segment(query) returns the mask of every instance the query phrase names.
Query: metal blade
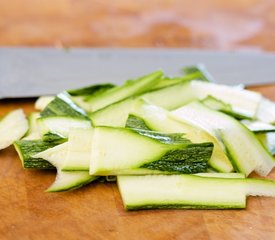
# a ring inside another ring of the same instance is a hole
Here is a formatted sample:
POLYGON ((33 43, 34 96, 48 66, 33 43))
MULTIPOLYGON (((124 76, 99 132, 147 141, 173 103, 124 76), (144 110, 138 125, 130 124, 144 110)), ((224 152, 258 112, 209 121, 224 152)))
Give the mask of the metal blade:
POLYGON ((199 63, 203 63, 214 77, 218 83, 229 84, 233 85, 237 84, 254 85, 271 83, 275 83, 275 54, 249 53, 219 52, 195 50, 173 49, 91 49, 81 48, 66 50, 62 49, 44 48, 0 48, 0 98, 31 97, 58 93, 66 89, 70 89, 98 83, 103 83, 107 82, 118 83, 143 75, 161 68, 169 75, 179 75, 182 67, 188 65, 194 65, 199 63))

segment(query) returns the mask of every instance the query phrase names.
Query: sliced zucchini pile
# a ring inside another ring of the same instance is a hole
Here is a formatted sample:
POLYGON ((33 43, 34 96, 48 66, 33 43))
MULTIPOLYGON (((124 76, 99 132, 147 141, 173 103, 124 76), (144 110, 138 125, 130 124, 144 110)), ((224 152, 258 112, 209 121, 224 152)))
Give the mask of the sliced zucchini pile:
POLYGON ((247 195, 275 197, 275 180, 249 178, 250 173, 255 172, 259 175, 265 177, 271 172, 275 164, 275 103, 264 98, 261 94, 236 87, 214 84, 211 76, 203 66, 184 67, 184 76, 168 77, 160 70, 133 80, 129 80, 119 87, 108 83, 65 91, 55 96, 42 96, 35 103, 37 112, 30 114, 27 121, 22 110, 17 110, 9 114, 0 121, 0 149, 8 146, 13 143, 25 168, 40 169, 56 169, 57 173, 55 181, 46 191, 55 192, 75 189, 99 179, 117 180, 125 209, 130 210, 162 208, 179 208, 212 209, 245 208, 247 195))

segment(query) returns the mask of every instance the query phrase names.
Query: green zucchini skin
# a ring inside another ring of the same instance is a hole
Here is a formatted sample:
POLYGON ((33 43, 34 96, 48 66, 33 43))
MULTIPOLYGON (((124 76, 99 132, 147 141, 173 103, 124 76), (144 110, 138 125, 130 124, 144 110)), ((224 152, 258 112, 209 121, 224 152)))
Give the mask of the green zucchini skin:
POLYGON ((94 129, 92 153, 90 164, 90 174, 95 175, 109 175, 124 174, 133 170, 146 169, 155 171, 159 174, 161 171, 165 172, 192 173, 203 172, 207 171, 208 163, 213 151, 213 144, 209 143, 193 144, 183 138, 179 139, 179 134, 175 134, 177 135, 160 133, 150 131, 121 128, 105 127, 98 127, 94 129))
POLYGON ((76 89, 68 90, 66 91, 72 96, 82 96, 88 98, 92 96, 100 94, 114 87, 115 87, 115 85, 110 83, 106 83, 108 84, 98 84, 85 87, 76 89))
POLYGON ((203 64, 198 64, 196 65, 183 67, 182 70, 188 76, 194 74, 197 76, 193 79, 200 80, 208 82, 215 82, 215 80, 214 78, 206 68, 203 64))
POLYGON ((89 119, 85 111, 74 103, 70 96, 67 92, 63 92, 59 94, 45 107, 45 108, 40 114, 42 118, 49 117, 63 116, 68 117, 83 119, 89 119))
POLYGON ((244 173, 248 175, 254 170, 262 176, 266 176, 272 169, 274 167, 275 163, 271 155, 262 145, 253 133, 237 120, 225 114, 210 109, 198 102, 193 102, 178 109, 172 112, 172 116, 180 121, 182 119, 202 128, 220 140, 224 145, 228 155, 236 171, 244 173))
POLYGON ((45 142, 41 140, 19 140, 14 143, 14 146, 21 160, 23 168, 42 169, 55 169, 55 167, 50 163, 42 158, 34 158, 33 156, 41 152, 54 147, 57 145, 55 142, 45 142))
POLYGON ((112 88, 105 91, 101 94, 99 94, 88 101, 88 102, 91 106, 91 112, 93 112, 101 109, 116 102, 120 101, 129 97, 132 96, 138 95, 151 89, 163 76, 163 72, 159 70, 134 80, 130 80, 126 81, 123 85, 112 88))
POLYGON ((181 122, 175 120, 170 117, 170 113, 166 110, 157 106, 147 103, 142 100, 136 102, 129 115, 125 126, 144 129, 149 129, 162 132, 171 133, 176 132, 181 133, 182 137, 187 138, 194 143, 209 142, 213 142, 214 146, 212 155, 209 161, 209 166, 219 172, 233 172, 233 167, 224 150, 223 145, 218 142, 215 138, 205 131, 197 127, 190 124, 191 123, 181 121, 181 122))

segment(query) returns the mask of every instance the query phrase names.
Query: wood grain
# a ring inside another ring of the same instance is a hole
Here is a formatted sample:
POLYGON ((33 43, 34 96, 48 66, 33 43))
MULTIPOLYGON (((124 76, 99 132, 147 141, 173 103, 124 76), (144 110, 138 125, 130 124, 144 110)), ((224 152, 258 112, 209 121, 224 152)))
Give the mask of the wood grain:
POLYGON ((43 0, 0 0, 0 45, 17 46, 64 46, 68 47, 77 46, 104 47, 177 47, 213 49, 219 50, 268 51, 275 51, 275 2, 271 0, 234 0, 228 1, 206 0, 155 0, 151 1, 139 0, 134 1, 124 0, 103 1, 95 0, 57 0, 53 1, 43 0))
MULTIPOLYGON (((175 47, 212 49, 216 50, 275 51, 275 2, 271 0, 236 0, 228 1, 206 0, 157 0, 150 1, 138 0, 134 1, 124 0, 105 1, 93 0, 57 0, 53 1, 41 0, 0 0, 0 46, 39 46, 68 47, 78 46, 103 47, 175 47)), ((55 171, 45 171, 23 170, 19 159, 14 149, 11 147, 0 152, 0 239, 10 240, 17 239, 27 240, 60 239, 116 239, 123 240, 142 239, 227 240, 233 239, 242 240, 250 239, 261 240, 275 239, 275 199, 249 197, 246 210, 196 210, 164 210, 129 212, 124 211, 117 187, 114 183, 102 184, 92 184, 76 191, 64 193, 45 193, 44 190, 53 182, 55 175, 55 171)), ((27 113, 32 111, 33 100, 0 100, 0 115, 21 106, 27 113)), ((275 85, 252 88, 275 101, 275 85)), ((275 180, 275 170, 268 177, 275 180)))
MULTIPOLYGON (((268 239, 275 239, 275 218, 274 214, 275 204, 275 198, 249 197, 246 210, 152 210, 132 212, 126 212, 123 208, 122 202, 115 183, 93 183, 76 191, 61 193, 45 193, 44 190, 54 181, 55 171, 48 171, 26 170, 22 169, 21 163, 14 149, 10 148, 0 151, 1 166, 0 171, 0 239, 39 239, 43 240, 54 239, 116 239, 123 240, 134 239, 138 240, 143 239, 182 239, 187 240, 195 239, 206 240, 235 239, 240 240, 253 239, 257 240, 268 239)), ((28 113, 33 111, 33 100, 1 100, 0 107, 1 114, 16 108, 22 107, 28 113)), ((252 89, 260 91, 271 99, 275 100, 275 86, 263 86, 252 89)), ((268 177, 275 180, 275 170, 268 177)))

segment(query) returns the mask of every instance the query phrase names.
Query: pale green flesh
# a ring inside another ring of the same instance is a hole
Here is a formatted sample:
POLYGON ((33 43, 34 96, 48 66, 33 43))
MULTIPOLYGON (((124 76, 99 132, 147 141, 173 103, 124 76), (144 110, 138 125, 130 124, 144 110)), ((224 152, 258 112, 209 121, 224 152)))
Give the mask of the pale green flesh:
POLYGON ((42 158, 48 161, 54 165, 57 169, 57 173, 55 181, 47 190, 47 191, 52 192, 62 191, 74 189, 78 188, 88 183, 89 183, 98 178, 99 177, 89 175, 89 171, 62 171, 61 168, 62 167, 66 157, 68 149, 68 143, 64 143, 35 155, 34 157, 41 158, 42 158))
POLYGON ((264 122, 258 121, 252 121, 246 120, 242 120, 241 123, 245 125, 249 130, 255 133, 268 132, 275 132, 275 126, 264 122))
POLYGON ((141 98, 148 102, 166 109, 171 110, 179 107, 189 102, 197 99, 195 92, 193 92, 190 86, 190 82, 184 82, 168 87, 155 91, 150 92, 142 95, 141 98))
POLYGON ((18 109, 9 113, 0 120, 0 150, 6 148, 18 140, 21 139, 28 130, 28 122, 22 109, 18 109))
POLYGON ((77 128, 90 128, 92 123, 88 120, 75 118, 69 117, 63 117, 57 116, 55 117, 47 117, 38 119, 38 122, 41 134, 43 135, 49 132, 59 134, 65 137, 69 137, 68 136, 70 129, 77 128))
POLYGON ((225 145, 230 158, 236 170, 245 173, 246 175, 250 174, 254 169, 261 175, 265 176, 271 171, 274 166, 274 162, 272 158, 259 142, 253 133, 233 118, 222 113, 209 109, 198 102, 194 102, 173 111, 172 116, 180 121, 182 119, 198 126, 202 128, 218 138, 220 138, 225 145))
POLYGON ((126 129, 119 129, 104 127, 99 127, 94 130, 93 139, 92 151, 90 165, 90 174, 95 175, 101 173, 105 173, 123 170, 139 168, 142 165, 155 159, 159 158, 167 152, 171 147, 167 145, 157 142, 149 138, 144 137, 138 134, 126 129))
POLYGON ((102 109, 91 114, 90 116, 95 126, 112 126, 121 127, 125 125, 127 118, 134 100, 135 99, 141 98, 150 103, 168 110, 173 110, 182 106, 192 101, 199 99, 201 100, 210 95, 222 101, 226 104, 231 104, 232 112, 249 117, 249 118, 254 117, 258 106, 261 100, 261 96, 260 94, 227 86, 220 85, 194 80, 189 82, 181 82, 177 84, 153 91, 142 94, 139 97, 131 98, 110 105, 102 109), (231 98, 235 95, 235 99, 231 98))
POLYGON ((94 126, 107 126, 120 127, 124 127, 130 110, 132 105, 135 101, 134 98, 130 98, 123 101, 118 102, 108 106, 108 107, 102 109, 89 115, 92 121, 94 126))
POLYGON ((275 103, 267 99, 263 98, 259 105, 258 110, 256 116, 257 119, 263 122, 269 123, 271 124, 275 124, 275 103))
POLYGON ((92 128, 90 129, 73 129, 69 132, 68 143, 68 148, 66 158, 61 168, 63 170, 84 170, 89 171, 90 160, 91 156, 92 144, 93 130, 92 128))
POLYGON ((213 142, 214 146, 213 153, 209 162, 210 166, 216 170, 220 172, 233 172, 233 167, 230 161, 224 152, 223 146, 212 136, 208 133, 184 121, 177 121, 169 117, 169 112, 157 106, 148 104, 141 100, 137 101, 132 109, 133 114, 140 117, 145 121, 146 125, 150 127, 150 129, 157 131, 169 133, 184 133, 184 136, 192 142, 194 143, 209 142, 213 142))
POLYGON ((275 181, 264 179, 251 179, 243 178, 243 176, 238 177, 235 173, 227 173, 226 175, 217 173, 215 176, 204 174, 204 176, 186 175, 158 175, 136 176, 118 176, 117 179, 120 192, 126 209, 131 210, 157 208, 192 208, 215 209, 238 208, 245 208, 246 204, 246 195, 257 196, 275 197, 275 181))
POLYGON ((35 109, 40 111, 44 110, 47 105, 53 100, 54 100, 55 96, 42 96, 38 98, 35 103, 35 109))
POLYGON ((41 115, 37 112, 34 112, 30 114, 28 118, 29 124, 29 129, 27 133, 24 138, 24 140, 37 140, 41 138, 40 133, 39 127, 37 121, 37 120, 40 116, 41 115))
POLYGON ((118 176, 117 179, 119 190, 121 194, 125 208, 129 210, 133 209, 160 208, 211 208, 245 208, 246 203, 245 186, 237 182, 225 180, 221 178, 211 178, 188 175, 149 175, 145 176, 118 176))
POLYGON ((256 134, 256 135, 259 140, 268 151, 274 156, 275 154, 275 132, 268 132, 266 133, 260 133, 256 134))
POLYGON ((135 95, 150 89, 158 80, 162 77, 163 73, 162 71, 159 71, 152 73, 134 81, 128 82, 121 86, 112 88, 99 95, 98 96, 93 98, 91 102, 89 102, 91 105, 92 111, 96 111, 105 107, 115 102, 117 102, 130 96, 135 95))
POLYGON ((82 186, 87 184, 97 179, 99 177, 95 176, 91 176, 88 171, 63 171, 59 170, 58 169, 57 174, 55 181, 46 191, 49 192, 55 192, 71 190, 82 187, 82 186))
POLYGON ((238 113, 241 115, 251 118, 255 117, 258 107, 262 99, 261 94, 254 92, 242 89, 243 90, 229 86, 200 81, 192 81, 190 82, 192 90, 195 92, 198 99, 203 99, 209 95, 213 96, 213 97, 222 101, 227 104, 231 104, 233 112, 238 113))

